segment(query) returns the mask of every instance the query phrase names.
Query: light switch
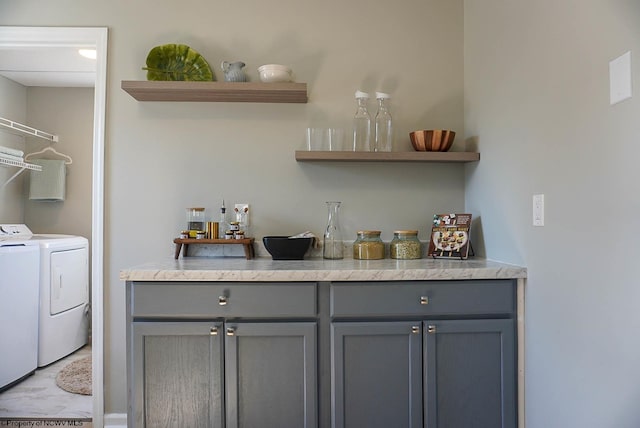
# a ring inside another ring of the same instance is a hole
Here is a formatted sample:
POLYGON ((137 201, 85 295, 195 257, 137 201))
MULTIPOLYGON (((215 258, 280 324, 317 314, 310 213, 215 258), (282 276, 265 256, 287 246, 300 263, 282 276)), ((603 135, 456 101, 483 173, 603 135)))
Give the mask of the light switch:
POLYGON ((624 100, 632 97, 631 72, 631 50, 621 56, 609 62, 610 88, 610 104, 613 105, 624 100))
POLYGON ((544 194, 534 194, 533 197, 533 226, 544 226, 544 194))

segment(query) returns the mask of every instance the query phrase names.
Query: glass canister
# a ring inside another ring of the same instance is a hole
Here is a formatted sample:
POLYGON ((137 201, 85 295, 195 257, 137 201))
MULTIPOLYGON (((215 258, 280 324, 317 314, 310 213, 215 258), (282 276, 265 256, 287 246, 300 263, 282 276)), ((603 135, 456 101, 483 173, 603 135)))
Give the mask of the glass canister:
POLYGON ((371 230, 367 231, 357 231, 357 238, 353 245, 353 259, 372 260, 383 259, 385 253, 384 248, 384 244, 380 237, 381 231, 376 231, 371 230))
POLYGON ((422 256, 421 244, 417 237, 418 231, 416 230, 399 230, 394 232, 394 237, 390 244, 390 254, 392 259, 420 259, 422 256))
POLYGON ((198 231, 206 231, 205 223, 206 225, 205 216, 205 208, 199 207, 193 207, 191 208, 187 208, 187 228, 189 231, 190 237, 195 238, 198 231))

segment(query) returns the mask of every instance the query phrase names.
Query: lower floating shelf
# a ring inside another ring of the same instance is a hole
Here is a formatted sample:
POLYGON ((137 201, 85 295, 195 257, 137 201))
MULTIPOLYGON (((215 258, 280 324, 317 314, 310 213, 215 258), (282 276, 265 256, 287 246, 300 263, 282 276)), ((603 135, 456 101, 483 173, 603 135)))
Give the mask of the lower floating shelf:
POLYGON ((182 247, 184 246, 184 250, 183 257, 186 257, 188 253, 188 245, 194 245, 208 244, 215 245, 243 245, 246 259, 253 259, 255 255, 253 244, 254 242, 254 238, 235 239, 206 239, 184 238, 177 238, 173 241, 176 245, 174 259, 179 258, 182 247))
POLYGON ((462 163, 479 161, 481 155, 476 152, 369 152, 342 151, 295 151, 295 157, 296 161, 303 162, 328 161, 339 162, 423 162, 462 163))

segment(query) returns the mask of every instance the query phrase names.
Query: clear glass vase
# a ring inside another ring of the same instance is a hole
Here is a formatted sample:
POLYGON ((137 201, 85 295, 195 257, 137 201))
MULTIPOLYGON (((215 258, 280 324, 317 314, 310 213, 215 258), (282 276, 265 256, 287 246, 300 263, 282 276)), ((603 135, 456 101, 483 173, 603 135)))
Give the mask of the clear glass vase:
POLYGON ((324 234, 323 255, 323 259, 343 259, 343 238, 339 220, 339 209, 342 202, 326 202, 328 211, 328 223, 324 234))

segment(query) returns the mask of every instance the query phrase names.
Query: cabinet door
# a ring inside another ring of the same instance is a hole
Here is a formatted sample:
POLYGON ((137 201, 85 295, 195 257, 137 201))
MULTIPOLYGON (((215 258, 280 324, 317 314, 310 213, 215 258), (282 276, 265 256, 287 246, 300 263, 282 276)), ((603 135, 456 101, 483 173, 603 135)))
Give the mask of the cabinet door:
POLYGON ((422 427, 422 333, 420 323, 402 322, 337 322, 332 324, 332 427, 337 428, 417 428, 422 427))
POLYGON ((282 428, 317 428, 317 381, 316 326, 315 322, 281 323, 260 323, 230 322, 225 324, 225 343, 227 428, 277 427, 282 428))
POLYGON ((491 427, 502 428, 515 428, 517 415, 516 409, 515 366, 516 353, 513 320, 455 320, 424 322, 424 342, 423 346, 425 370, 424 420, 426 428, 446 428, 450 427, 483 428, 491 427))
POLYGON ((222 323, 218 322, 134 322, 132 328, 132 342, 133 351, 130 357, 130 406, 128 416, 130 427, 203 427, 220 428, 224 426, 222 378, 223 369, 222 356, 223 336, 217 332, 222 331, 222 323))

